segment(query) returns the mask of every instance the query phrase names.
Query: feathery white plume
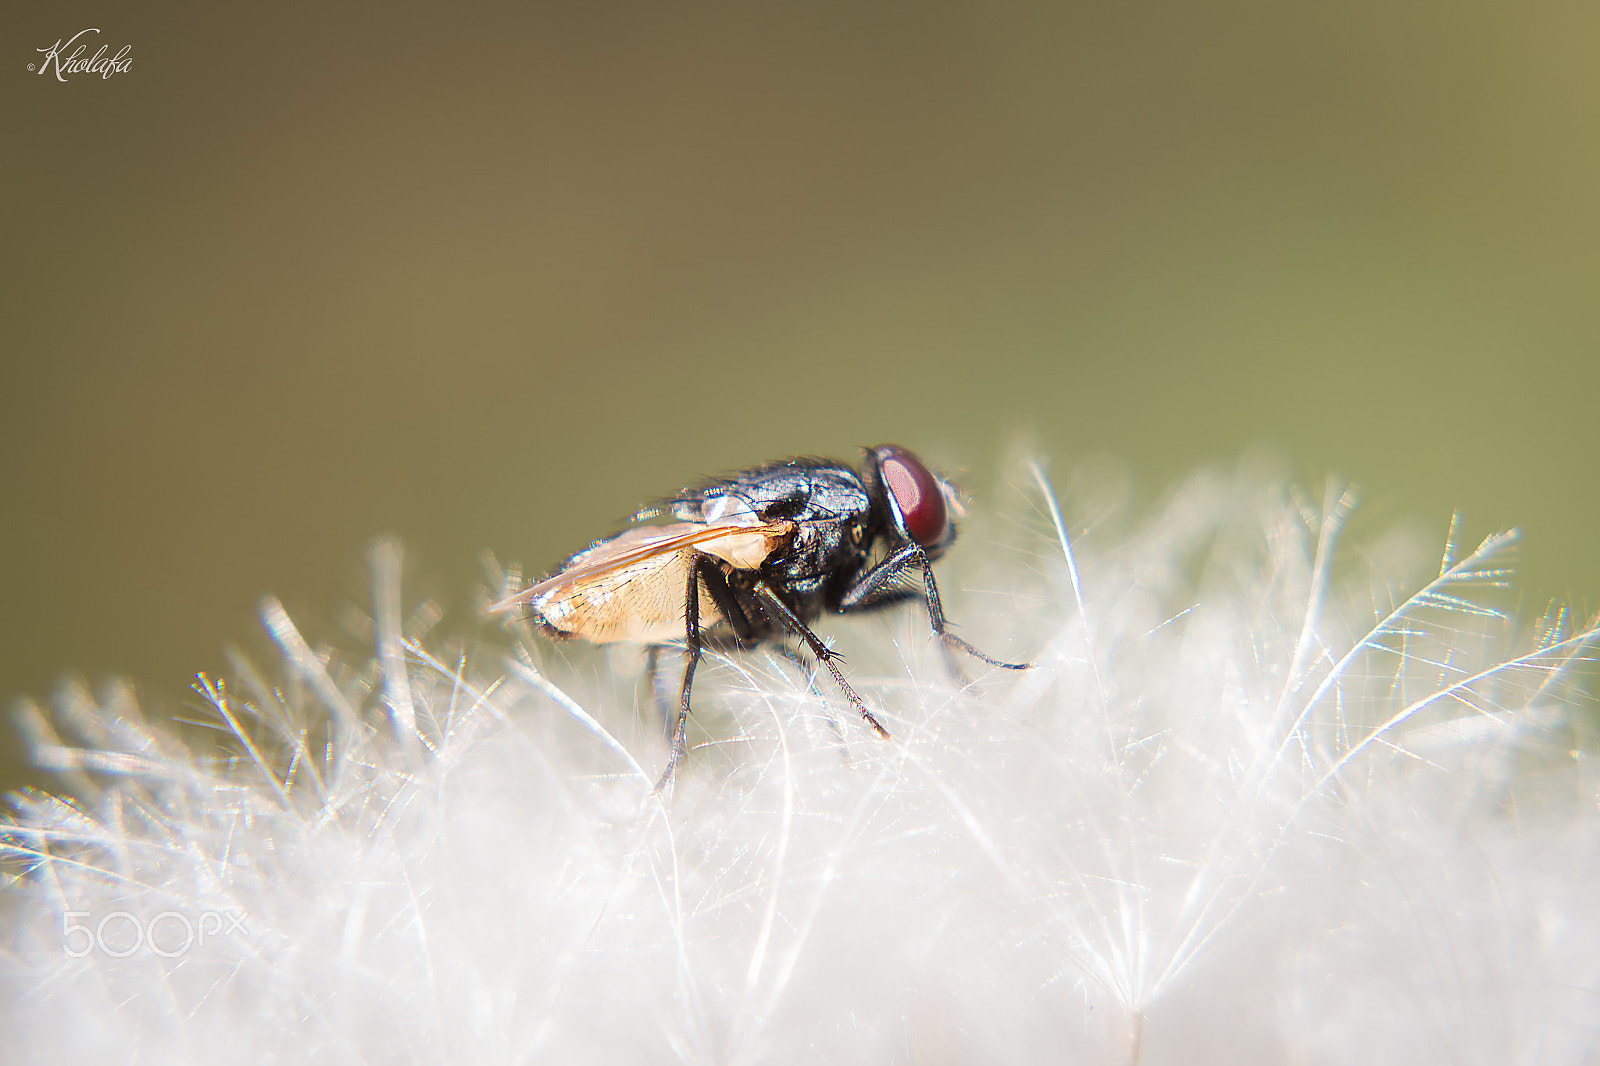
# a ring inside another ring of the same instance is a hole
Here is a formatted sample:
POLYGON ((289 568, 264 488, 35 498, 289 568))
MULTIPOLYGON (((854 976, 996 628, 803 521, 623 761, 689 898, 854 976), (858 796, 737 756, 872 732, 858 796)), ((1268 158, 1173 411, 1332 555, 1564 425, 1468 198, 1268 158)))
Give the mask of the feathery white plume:
POLYGON ((404 618, 396 548, 374 550, 373 659, 361 664, 310 647, 275 601, 263 613, 283 662, 198 686, 232 754, 218 758, 143 720, 125 692, 67 691, 49 712, 23 709, 37 760, 61 772, 78 800, 22 793, 0 838, 11 872, 4 1012, 10 1050, 40 1062, 1184 1062, 1581 1062, 1600 1044, 1600 847, 1589 705, 1578 688, 1600 635, 1558 612, 1530 626, 1507 616, 1508 534, 1461 552, 1451 539, 1436 577, 1394 585, 1400 541, 1339 542, 1352 499, 1336 492, 1319 508, 1248 478, 1197 477, 1141 528, 1117 534, 1104 507, 1074 494, 1064 519, 1045 480, 1023 476, 1025 507, 995 550, 970 532, 940 570, 952 617, 984 651, 1036 661, 1030 672, 952 679, 916 611, 834 626, 850 678, 895 737, 878 741, 822 679, 820 696, 777 654, 708 657, 698 678, 692 746, 670 808, 649 794, 667 747, 648 701, 598 653, 520 641, 514 650, 442 647, 425 612, 404 618))

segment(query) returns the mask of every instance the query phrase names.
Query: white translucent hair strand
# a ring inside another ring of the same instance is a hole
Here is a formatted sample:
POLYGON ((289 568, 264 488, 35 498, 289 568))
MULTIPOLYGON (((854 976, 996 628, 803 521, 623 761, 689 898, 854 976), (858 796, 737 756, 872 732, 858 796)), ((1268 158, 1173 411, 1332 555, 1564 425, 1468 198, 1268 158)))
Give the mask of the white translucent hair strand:
POLYGON ((33 1062, 1228 1063, 1591 1063, 1600 1044, 1600 867, 1593 707, 1585 694, 1598 631, 1562 609, 1524 618, 1508 588, 1514 533, 1458 546, 1453 525, 1439 564, 1417 579, 1415 538, 1344 533, 1355 499, 1336 488, 1318 505, 1253 475, 1200 475, 1138 522, 1080 477, 1062 494, 1024 465, 984 529, 972 522, 938 572, 949 612, 965 637, 992 655, 1032 659, 1029 672, 948 671, 919 612, 818 623, 846 656, 846 673, 895 738, 879 741, 831 688, 770 651, 709 655, 697 678, 691 747, 670 806, 650 792, 667 744, 651 699, 617 655, 545 644, 525 630, 496 642, 449 641, 430 606, 407 609, 396 545, 373 549, 369 658, 311 646, 275 600, 262 609, 278 658, 196 685, 215 744, 149 721, 124 687, 67 687, 50 706, 21 708, 34 759, 60 776, 61 791, 17 793, 0 836, 9 881, 3 976, 7 1055, 33 1062))

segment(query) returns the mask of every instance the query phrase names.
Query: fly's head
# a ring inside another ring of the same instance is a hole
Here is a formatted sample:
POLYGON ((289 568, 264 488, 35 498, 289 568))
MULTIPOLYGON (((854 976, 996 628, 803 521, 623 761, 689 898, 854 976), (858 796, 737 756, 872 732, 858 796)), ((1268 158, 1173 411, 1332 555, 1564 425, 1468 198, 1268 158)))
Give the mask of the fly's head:
POLYGON ((895 445, 883 445, 867 450, 863 479, 872 498, 876 523, 895 546, 909 542, 918 544, 930 560, 938 559, 954 541, 956 533, 955 519, 965 515, 958 492, 951 483, 931 470, 911 451, 895 445))

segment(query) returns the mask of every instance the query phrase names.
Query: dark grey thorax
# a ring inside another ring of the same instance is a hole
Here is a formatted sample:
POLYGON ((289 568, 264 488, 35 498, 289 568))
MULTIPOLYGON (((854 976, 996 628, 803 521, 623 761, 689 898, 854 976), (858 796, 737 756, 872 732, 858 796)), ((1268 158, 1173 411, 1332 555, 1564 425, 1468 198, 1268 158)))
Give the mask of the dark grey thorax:
POLYGON ((793 598, 795 608, 802 616, 814 617, 823 610, 835 608, 838 595, 834 590, 848 584, 864 565, 873 510, 871 497, 859 474, 834 460, 792 459, 685 490, 672 501, 671 511, 680 521, 754 523, 783 519, 795 521, 797 529, 791 544, 769 557, 761 571, 793 598))

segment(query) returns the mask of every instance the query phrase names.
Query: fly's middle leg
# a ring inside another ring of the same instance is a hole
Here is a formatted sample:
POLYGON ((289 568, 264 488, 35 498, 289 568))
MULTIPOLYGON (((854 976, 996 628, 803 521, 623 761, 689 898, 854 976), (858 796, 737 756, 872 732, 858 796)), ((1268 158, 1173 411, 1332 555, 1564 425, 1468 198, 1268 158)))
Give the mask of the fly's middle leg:
POLYGON ((890 735, 869 710, 845 677, 835 662, 840 656, 828 648, 802 621, 766 580, 755 581, 753 589, 765 607, 773 613, 779 621, 804 643, 815 658, 832 676, 835 682, 866 722, 883 739, 890 739, 890 735))
MULTIPOLYGON (((786 644, 779 643, 774 648, 775 653, 793 665, 808 689, 809 693, 819 701, 823 699, 822 693, 817 683, 817 668, 798 651, 786 644)), ((841 756, 848 761, 849 756, 848 743, 842 724, 825 702, 823 708, 823 716, 829 729, 837 740, 841 756)))

